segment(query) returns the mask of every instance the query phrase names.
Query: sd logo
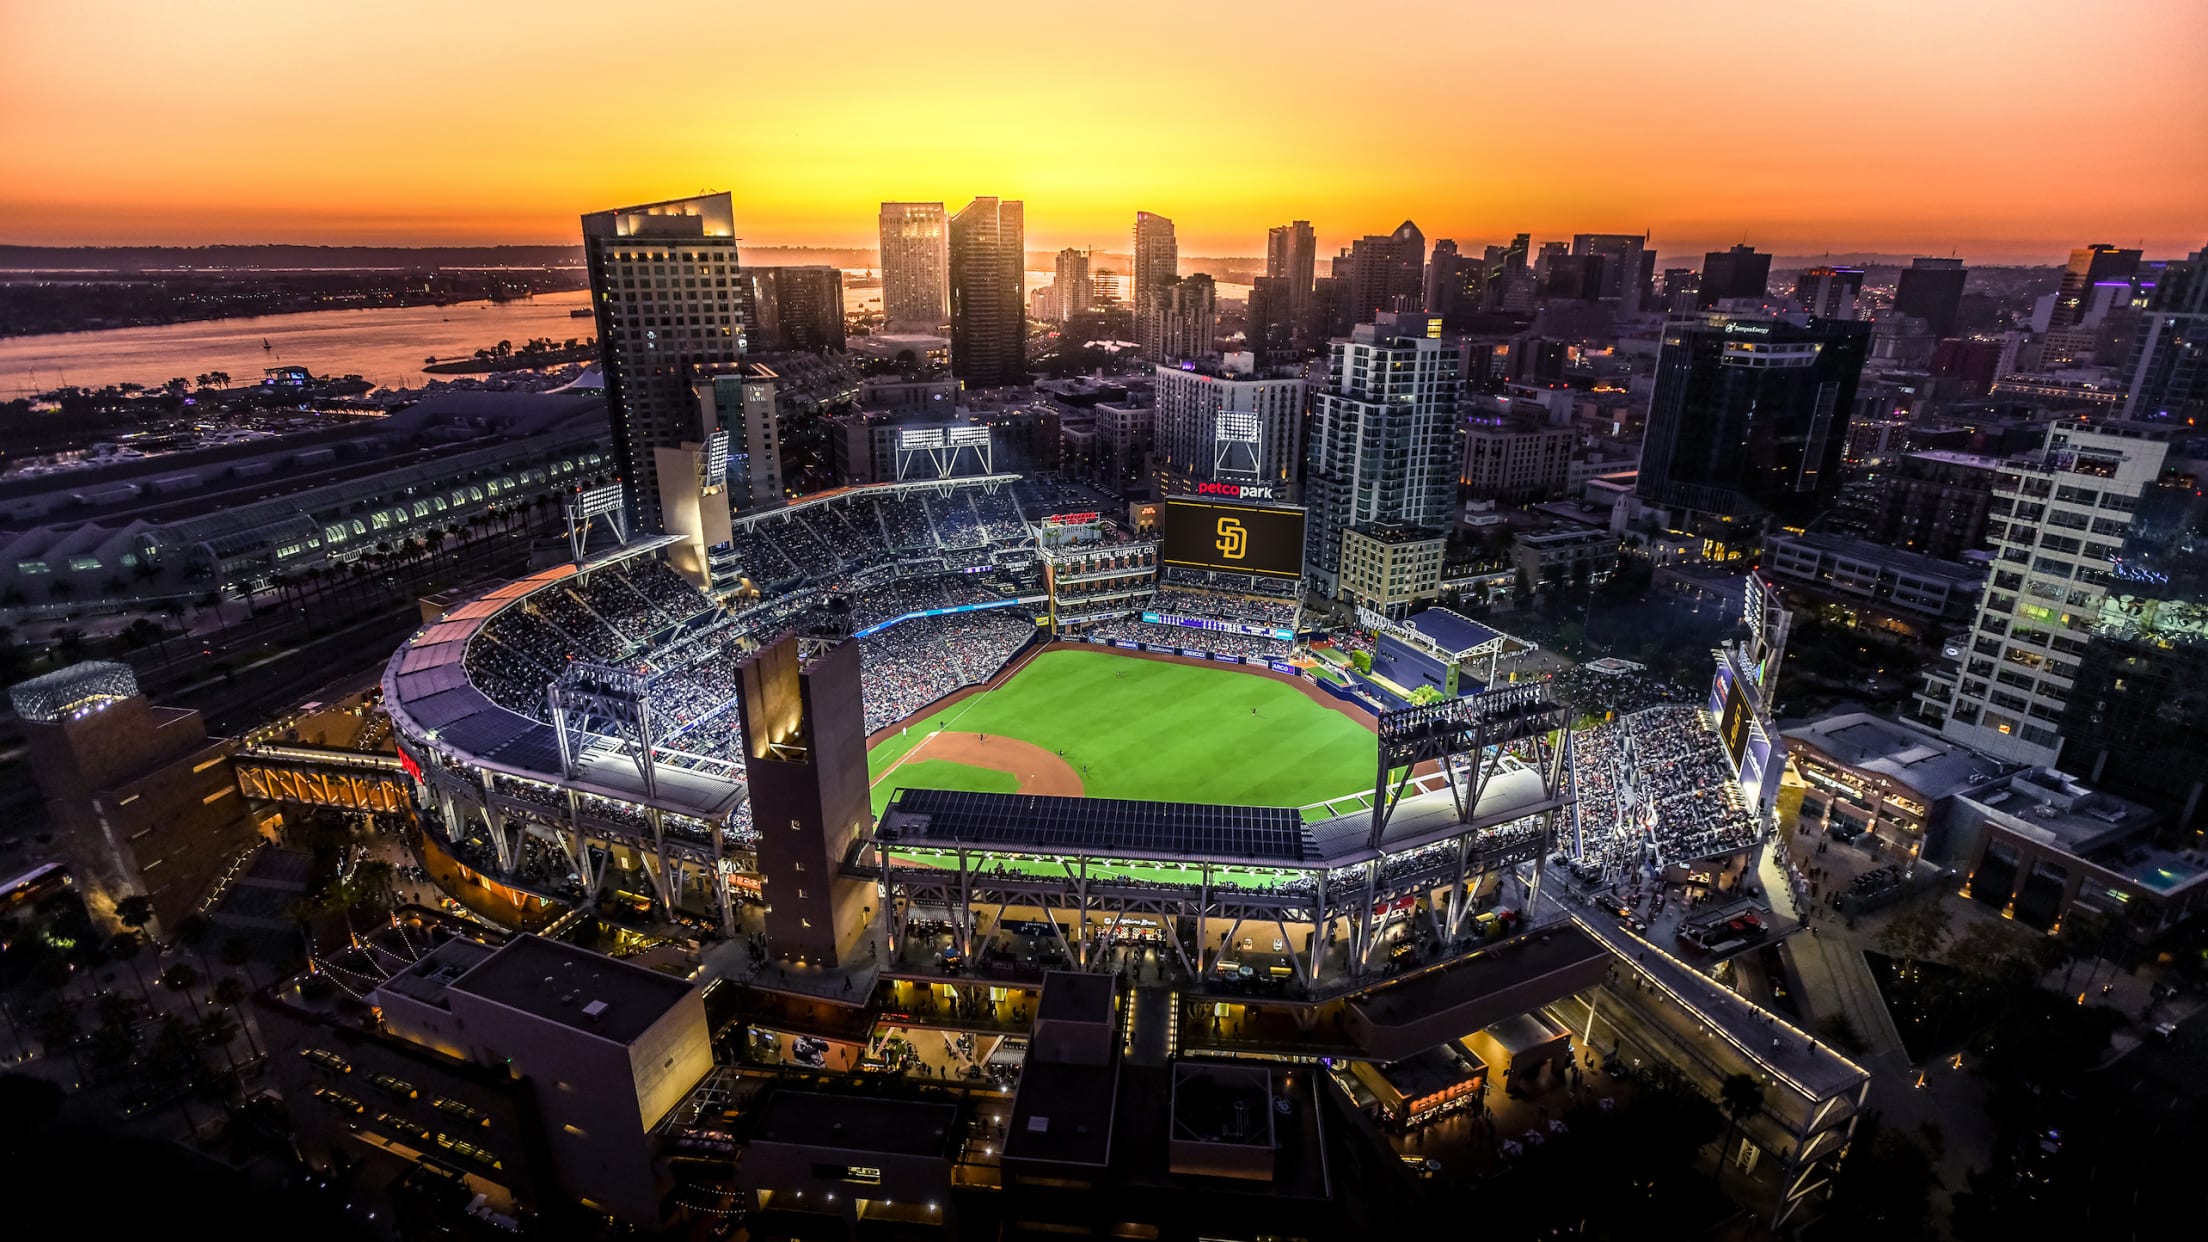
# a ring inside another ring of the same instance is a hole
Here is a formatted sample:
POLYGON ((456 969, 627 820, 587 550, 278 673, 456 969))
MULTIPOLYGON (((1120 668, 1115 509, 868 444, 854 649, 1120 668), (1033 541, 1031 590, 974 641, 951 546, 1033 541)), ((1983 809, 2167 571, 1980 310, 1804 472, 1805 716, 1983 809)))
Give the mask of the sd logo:
POLYGON ((1231 517, 1221 517, 1217 523, 1218 538, 1214 544, 1224 560, 1237 560, 1245 558, 1247 546, 1247 530, 1238 520, 1231 517))

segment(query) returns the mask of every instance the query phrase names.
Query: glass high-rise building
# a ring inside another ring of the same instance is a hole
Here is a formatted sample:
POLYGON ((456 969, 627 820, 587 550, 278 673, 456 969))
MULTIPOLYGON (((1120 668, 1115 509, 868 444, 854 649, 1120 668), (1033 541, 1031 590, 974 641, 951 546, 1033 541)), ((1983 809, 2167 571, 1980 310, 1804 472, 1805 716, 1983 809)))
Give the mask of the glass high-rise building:
POLYGON ((1924 320, 1933 336, 1946 337, 1953 334, 1968 273, 1961 259, 1918 257, 1899 275, 1893 306, 1894 312, 1924 320))
POLYGON ((1792 317, 1716 319, 1671 324, 1663 334, 1636 492, 1646 505, 1668 511, 1672 528, 1700 534, 1725 546, 1728 555, 1750 545, 1768 526, 1803 527, 1837 497, 1848 422, 1871 333, 1868 322, 1792 317))
POLYGON ((1371 323, 1379 313, 1410 314, 1424 308, 1425 238, 1414 222, 1406 220, 1390 235, 1369 235, 1353 242, 1345 263, 1337 259, 1336 275, 1347 275, 1354 323, 1371 323))
POLYGON ((740 269, 731 194, 721 193, 586 214, 581 223, 605 379, 614 455, 624 489, 625 508, 632 533, 655 534, 663 530, 655 450, 701 439, 699 406, 692 386, 694 368, 741 363, 746 346, 744 276, 740 269))
POLYGON ((2190 427, 2208 427, 2208 249, 2195 251, 2186 261, 2168 263, 2159 275, 2150 304, 2141 317, 2133 347, 2125 412, 2127 419, 2161 422, 2190 427))
POLYGON ((1068 247, 1058 252, 1055 261, 1055 284, 1058 300, 1058 318, 1062 321, 1088 312, 1093 306, 1090 255, 1084 250, 1068 247))
POLYGON ((1726 251, 1706 253, 1697 290, 1697 308, 1714 309, 1720 300, 1734 298, 1763 299, 1767 297, 1772 256, 1755 250, 1751 245, 1739 244, 1726 251))
POLYGON ((878 221, 884 316, 891 330, 935 332, 948 318, 948 220, 943 202, 894 202, 881 204, 878 221))
POLYGON ((976 388, 1028 383, 1025 357, 1026 323, 1024 291, 1024 203, 980 196, 951 218, 948 229, 952 374, 976 388))
POLYGON ((1150 212, 1138 212, 1133 233, 1132 297, 1136 313, 1140 316, 1146 303, 1178 278, 1178 259, 1175 227, 1172 219, 1150 212))
POLYGON ((1308 221, 1298 220, 1268 230, 1266 276, 1282 282, 1274 288, 1286 297, 1285 304, 1275 310, 1284 310, 1298 340, 1308 339, 1312 328, 1312 293, 1316 270, 1315 232, 1308 221))
POLYGON ((1456 342, 1441 339, 1438 317, 1382 313, 1375 322, 1355 325, 1347 338, 1331 341, 1327 387, 1312 395, 1305 490, 1307 507, 1305 571, 1326 596, 1340 591, 1342 533, 1366 522, 1445 530, 1454 517, 1461 440, 1458 414, 1459 354, 1456 342))

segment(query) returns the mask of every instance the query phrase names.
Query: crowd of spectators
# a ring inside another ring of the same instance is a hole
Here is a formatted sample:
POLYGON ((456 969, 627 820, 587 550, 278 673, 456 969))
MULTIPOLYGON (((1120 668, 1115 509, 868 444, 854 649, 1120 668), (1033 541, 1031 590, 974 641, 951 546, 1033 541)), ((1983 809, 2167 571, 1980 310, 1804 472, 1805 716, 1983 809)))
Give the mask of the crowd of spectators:
POLYGON ((1144 622, 1136 617, 1103 622, 1088 629, 1086 635, 1112 641, 1130 641, 1179 649, 1184 648, 1253 659, 1286 659, 1293 650, 1293 643, 1264 637, 1144 622))
POLYGON ((1177 587, 1160 587, 1153 597, 1151 609, 1160 612, 1293 629, 1297 618, 1298 604, 1294 600, 1266 599, 1193 590, 1177 587))
POLYGON ((986 546, 987 538, 982 525, 971 504, 969 491, 961 489, 947 495, 923 496, 923 501, 930 515, 940 546, 947 549, 959 549, 986 546))
POLYGON ((992 677, 1034 633, 1033 620, 1016 610, 1004 609, 916 619, 903 622, 864 639, 861 644, 862 678, 868 731, 884 728, 957 689, 992 677))
POLYGON ((1574 734, 1574 780, 1586 853, 1581 866, 1614 880, 1644 863, 1669 864, 1725 855, 1753 844, 1763 829, 1740 792, 1719 739, 1704 713, 1692 707, 1667 706, 1651 708, 1574 734))

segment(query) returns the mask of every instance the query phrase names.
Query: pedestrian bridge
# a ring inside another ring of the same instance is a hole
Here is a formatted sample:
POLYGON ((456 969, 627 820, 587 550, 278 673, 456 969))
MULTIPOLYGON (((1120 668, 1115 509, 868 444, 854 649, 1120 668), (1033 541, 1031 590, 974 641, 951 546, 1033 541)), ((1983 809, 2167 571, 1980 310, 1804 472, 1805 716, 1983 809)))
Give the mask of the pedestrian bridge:
POLYGON ((299 744, 244 746, 232 756, 240 792, 261 801, 315 806, 366 813, 399 814, 411 809, 411 781, 397 755, 299 744))

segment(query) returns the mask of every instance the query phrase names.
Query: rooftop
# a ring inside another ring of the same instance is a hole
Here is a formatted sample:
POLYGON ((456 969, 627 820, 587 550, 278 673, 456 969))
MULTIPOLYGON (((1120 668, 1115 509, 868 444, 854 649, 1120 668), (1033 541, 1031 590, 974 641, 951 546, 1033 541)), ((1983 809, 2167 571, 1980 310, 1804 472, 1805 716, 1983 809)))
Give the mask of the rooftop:
POLYGON ((1297 809, 1289 808, 1208 805, 1111 799, 965 792, 909 788, 901 791, 886 810, 876 834, 889 843, 908 842, 1076 854, 1105 854, 1299 863, 1313 858, 1312 843, 1297 809))
POLYGON ((1446 608, 1431 608, 1408 619, 1406 626, 1444 652, 1458 659, 1465 658, 1503 637, 1500 632, 1446 608))
POLYGON ((1974 586, 1985 578, 1986 566, 1941 559, 1841 535, 1813 532, 1808 534, 1772 537, 1772 545, 1796 545, 1919 577, 1945 580, 1959 586, 1974 586))
POLYGON ((2015 834, 2081 857, 2113 846, 2152 827, 2158 814, 2138 803, 2093 789, 2075 778, 2051 769, 2031 769, 1967 794, 1968 801, 1999 826, 2015 834))
POLYGON ((957 1108, 948 1104, 779 1090, 772 1093, 756 1116, 755 1140, 860 1152, 921 1156, 949 1156, 957 1108))
POLYGON ((1046 972, 1036 1015, 1037 1021, 1056 1021, 1111 1024, 1114 1018, 1113 1005, 1116 988, 1111 975, 1069 971, 1046 972))
POLYGON ((1030 1058, 1023 1068, 1004 1143, 1004 1158, 1013 1161, 1040 1161, 1101 1167, 1109 1162, 1111 1146, 1118 1065, 1098 1066, 1044 1062, 1030 1058))
POLYGON ((1899 782, 1929 800, 1946 797, 1983 784, 2001 775, 2004 765, 1921 728, 1860 712, 1836 715, 1782 731, 1784 738, 1805 742, 1842 764, 1899 782))
POLYGON ((659 1019, 693 995, 690 983, 561 942, 522 934, 449 985, 452 990, 618 1043, 631 1043, 659 1019))

